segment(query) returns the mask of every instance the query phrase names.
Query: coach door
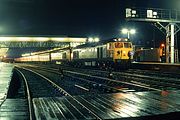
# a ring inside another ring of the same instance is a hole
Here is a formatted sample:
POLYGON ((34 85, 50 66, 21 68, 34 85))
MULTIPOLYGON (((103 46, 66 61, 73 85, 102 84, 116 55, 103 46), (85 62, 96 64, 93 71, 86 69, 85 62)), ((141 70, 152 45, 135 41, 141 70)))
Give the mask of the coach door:
POLYGON ((98 47, 97 50, 97 57, 100 59, 102 59, 103 55, 103 47, 98 47))

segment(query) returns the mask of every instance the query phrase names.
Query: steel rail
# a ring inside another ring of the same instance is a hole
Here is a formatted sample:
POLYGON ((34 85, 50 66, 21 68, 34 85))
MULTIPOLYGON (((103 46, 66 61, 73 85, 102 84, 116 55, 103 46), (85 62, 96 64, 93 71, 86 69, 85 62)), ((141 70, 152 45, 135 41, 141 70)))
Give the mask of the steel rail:
MULTIPOLYGON (((51 81, 51 80, 40 74, 34 71, 23 67, 19 67, 20 68, 31 72, 41 77, 51 83, 54 87, 58 88, 59 92, 60 92, 64 91, 62 92, 66 94, 65 95, 70 97, 84 108, 90 113, 96 117, 97 119, 102 120, 102 118, 100 117, 95 113, 87 107, 80 102, 66 91, 55 83, 51 81)), ((15 66, 17 67, 19 66, 15 66)))
POLYGON ((28 96, 28 100, 29 112, 30 113, 29 118, 31 120, 33 120, 33 112, 32 107, 33 109, 32 105, 31 96, 29 86, 27 80, 25 76, 21 71, 16 68, 14 69, 17 70, 21 75, 22 76, 25 83, 27 96, 28 96))
MULTIPOLYGON (((115 90, 120 92, 126 93, 126 91, 111 86, 108 86, 109 85, 101 84, 103 86, 107 88, 115 90)), ((76 78, 76 79, 80 79, 81 80, 90 83, 100 84, 98 82, 94 82, 95 81, 87 80, 87 79, 79 78, 74 76, 68 76, 68 77, 76 78)), ((47 71, 58 74, 60 72, 52 71, 52 70, 57 70, 57 69, 53 69, 51 68, 51 70, 44 69, 44 67, 42 67, 44 71, 44 70, 47 71)), ((28 66, 28 67, 32 67, 32 66, 28 66)), ((64 70, 64 71, 67 71, 67 70, 64 70)), ((87 89, 86 91, 88 91, 87 89)), ((67 75, 66 75, 67 76, 67 75)), ((77 87, 77 86, 76 86, 77 87)))
MULTIPOLYGON (((138 87, 150 90, 159 91, 163 91, 161 89, 157 89, 157 88, 150 87, 146 85, 134 83, 125 82, 123 81, 119 81, 108 78, 101 77, 99 76, 86 74, 82 73, 78 73, 73 71, 65 70, 63 70, 64 72, 76 74, 82 75, 90 77, 92 77, 105 80, 108 81, 118 83, 129 85, 138 87)), ((50 69, 53 70, 58 70, 56 69, 50 69)), ((51 71, 49 70, 45 69, 47 70, 45 71, 51 71)), ((59 72, 55 72, 53 73, 57 73, 59 72)), ((30 66, 33 67, 35 66, 30 66)), ((41 67, 44 68, 46 67, 41 67)))
POLYGON ((112 82, 120 83, 129 85, 143 88, 156 91, 162 91, 162 90, 150 87, 149 87, 145 85, 143 85, 132 83, 121 81, 119 81, 107 78, 97 76, 93 76, 88 74, 80 73, 69 71, 66 70, 66 72, 68 72, 74 74, 84 75, 85 76, 92 77, 105 80, 108 80, 112 82))

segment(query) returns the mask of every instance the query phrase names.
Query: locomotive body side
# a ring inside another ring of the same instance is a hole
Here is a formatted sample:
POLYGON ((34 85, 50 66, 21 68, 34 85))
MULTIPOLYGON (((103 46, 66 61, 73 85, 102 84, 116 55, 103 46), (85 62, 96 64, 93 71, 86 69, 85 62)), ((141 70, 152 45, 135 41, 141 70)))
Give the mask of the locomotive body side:
POLYGON ((73 53, 72 64, 77 67, 84 66, 96 67, 103 68, 110 68, 108 67, 119 69, 124 68, 122 69, 129 67, 133 58, 132 51, 132 44, 131 42, 115 41, 117 42, 112 41, 114 42, 109 42, 105 44, 95 46, 83 47, 84 48, 73 49, 73 53))

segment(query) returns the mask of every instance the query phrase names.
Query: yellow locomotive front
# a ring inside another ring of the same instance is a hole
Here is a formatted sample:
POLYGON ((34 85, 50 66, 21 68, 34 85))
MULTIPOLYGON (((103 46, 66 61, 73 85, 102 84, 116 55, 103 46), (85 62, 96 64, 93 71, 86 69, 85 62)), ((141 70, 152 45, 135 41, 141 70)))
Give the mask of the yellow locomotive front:
POLYGON ((110 42, 107 44, 109 55, 113 60, 114 64, 116 67, 120 65, 124 67, 129 66, 133 58, 133 51, 132 42, 131 42, 126 39, 114 39, 114 42, 110 42))

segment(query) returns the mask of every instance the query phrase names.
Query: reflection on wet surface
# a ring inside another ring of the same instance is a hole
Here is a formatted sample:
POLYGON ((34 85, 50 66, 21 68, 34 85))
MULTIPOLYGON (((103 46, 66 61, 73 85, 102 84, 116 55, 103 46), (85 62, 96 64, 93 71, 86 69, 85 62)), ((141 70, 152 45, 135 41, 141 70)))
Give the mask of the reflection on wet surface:
MULTIPOLYGON (((88 95, 76 96, 74 97, 93 112, 95 113, 103 119, 109 119, 128 118, 136 118, 144 116, 149 116, 160 115, 160 116, 167 113, 178 112, 180 111, 180 96, 179 92, 168 91, 156 92, 153 91, 149 92, 142 92, 124 93, 104 94, 92 95, 88 95)), ((36 109, 36 115, 38 115, 42 112, 44 107, 52 108, 50 106, 54 104, 55 103, 48 104, 49 99, 54 101, 60 105, 66 106, 63 111, 63 113, 60 107, 58 113, 56 109, 57 114, 72 114, 75 118, 79 118, 80 117, 76 116, 77 112, 83 116, 85 120, 88 116, 88 118, 92 118, 89 113, 90 112, 86 113, 88 111, 82 111, 81 107, 79 106, 77 102, 73 102, 72 98, 62 97, 64 98, 57 98, 59 99, 51 98, 37 98, 33 100, 35 104, 34 105, 36 109), (73 108, 69 107, 68 108, 69 104, 65 103, 68 101, 73 107, 73 108), (42 106, 40 103, 44 101, 48 102, 42 106), (76 109, 77 111, 75 112, 72 110, 76 109)), ((68 116, 64 116, 67 118, 68 120, 68 116)))
POLYGON ((11 80, 12 73, 13 65, 5 63, 0 62, 0 101, 1 99, 0 103, 1 105, 2 100, 5 99, 5 98, 7 94, 8 89, 10 80, 11 80))

